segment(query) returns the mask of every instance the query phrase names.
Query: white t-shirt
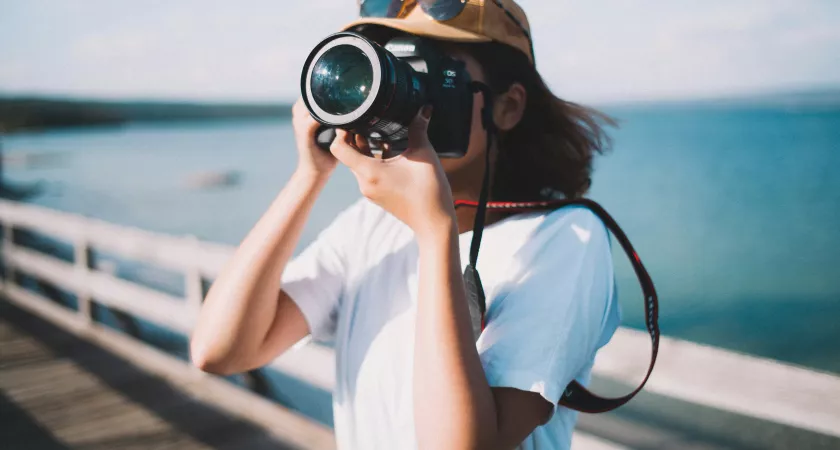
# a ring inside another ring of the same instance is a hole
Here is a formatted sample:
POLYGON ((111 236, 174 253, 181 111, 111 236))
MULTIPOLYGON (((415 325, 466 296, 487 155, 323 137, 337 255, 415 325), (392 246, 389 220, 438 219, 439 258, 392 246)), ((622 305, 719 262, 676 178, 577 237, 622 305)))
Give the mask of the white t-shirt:
MULTIPOLYGON (((301 309, 316 340, 335 342, 336 384, 333 399, 335 433, 339 449, 370 450, 416 449, 412 388, 415 324, 419 262, 417 243, 410 228, 372 202, 362 199, 340 214, 300 255, 287 265, 281 285, 301 309)), ((486 327, 476 344, 490 387, 510 387, 538 393, 555 406, 570 380, 588 384, 596 350, 608 342, 620 322, 608 233, 600 220, 586 208, 570 207, 547 213, 520 214, 485 227, 477 266, 487 298, 486 327)), ((557 406, 551 420, 528 436, 519 449, 568 449, 578 413, 557 406)), ((462 270, 467 265, 472 232, 460 235, 462 270)))

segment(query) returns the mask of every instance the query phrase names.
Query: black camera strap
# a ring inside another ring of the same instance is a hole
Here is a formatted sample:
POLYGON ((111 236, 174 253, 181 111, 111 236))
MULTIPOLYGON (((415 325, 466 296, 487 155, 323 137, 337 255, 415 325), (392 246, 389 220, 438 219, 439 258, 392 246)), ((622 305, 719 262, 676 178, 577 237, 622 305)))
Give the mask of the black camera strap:
POLYGON ((492 115, 493 93, 484 83, 473 82, 473 91, 483 93, 485 102, 482 112, 482 123, 487 133, 487 149, 485 155, 485 169, 480 196, 478 202, 460 200, 455 202, 455 207, 467 206, 477 208, 474 224, 468 264, 464 273, 464 278, 474 336, 477 341, 485 325, 486 302, 484 290, 476 267, 487 209, 504 210, 511 212, 521 212, 545 210, 553 210, 572 205, 585 207, 594 213, 616 238, 630 259, 643 291, 646 327, 652 342, 651 360, 646 374, 639 386, 627 395, 616 398, 605 398, 594 394, 574 380, 566 387, 558 404, 571 409, 588 413, 606 412, 618 408, 626 403, 642 390, 653 370, 658 352, 660 333, 658 323, 658 298, 653 281, 626 235, 616 222, 601 205, 590 199, 553 200, 534 202, 488 202, 490 166, 490 153, 496 133, 492 115))
POLYGON ((481 119, 483 128, 487 131, 484 174, 473 229, 473 234, 470 249, 469 261, 464 273, 464 278, 470 312, 472 328, 476 341, 485 325, 484 319, 486 308, 485 293, 476 267, 479 250, 485 222, 485 218, 489 193, 490 163, 490 154, 496 130, 492 114, 493 109, 493 94, 488 85, 474 81, 471 85, 474 92, 483 92, 484 104, 481 111, 481 119))

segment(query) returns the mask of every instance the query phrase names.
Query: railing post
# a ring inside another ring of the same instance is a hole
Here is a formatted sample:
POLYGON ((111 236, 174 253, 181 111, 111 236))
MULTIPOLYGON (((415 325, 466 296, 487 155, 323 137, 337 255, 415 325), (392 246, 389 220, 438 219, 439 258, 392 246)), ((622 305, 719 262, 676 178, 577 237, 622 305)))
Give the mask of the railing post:
POLYGON ((91 259, 90 248, 87 240, 83 235, 74 241, 74 262, 78 283, 78 288, 76 293, 78 304, 78 313, 81 317, 83 321, 88 322, 92 321, 92 315, 91 298, 89 286, 90 279, 89 278, 91 267, 91 259))
POLYGON ((197 317, 202 304, 204 296, 203 287, 203 282, 199 268, 196 262, 200 256, 199 252, 200 242, 196 237, 191 235, 188 239, 190 243, 190 262, 185 273, 185 296, 187 305, 187 309, 192 316, 193 319, 197 317))
POLYGON ((4 253, 3 256, 4 269, 3 280, 4 288, 15 284, 13 264, 11 260, 11 254, 14 248, 14 229, 12 223, 5 221, 2 222, 3 227, 2 248, 4 253))

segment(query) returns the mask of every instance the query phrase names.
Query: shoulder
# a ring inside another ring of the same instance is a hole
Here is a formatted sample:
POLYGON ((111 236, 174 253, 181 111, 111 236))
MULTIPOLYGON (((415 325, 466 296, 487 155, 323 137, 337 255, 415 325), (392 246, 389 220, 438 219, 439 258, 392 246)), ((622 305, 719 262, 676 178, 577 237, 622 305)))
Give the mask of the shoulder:
MULTIPOLYGON (((547 212, 533 212, 516 215, 495 224, 486 230, 482 245, 482 257, 479 262, 479 270, 490 277, 503 281, 510 281, 533 271, 535 264, 549 263, 562 268, 568 266, 572 259, 579 259, 589 253, 596 253, 599 259, 604 259, 609 256, 609 236, 605 226, 595 213, 584 207, 570 206, 547 212)), ((462 253, 468 248, 469 240, 462 243, 462 253)))
POLYGON ((532 253, 535 257, 540 256, 552 258, 552 254, 556 256, 590 250, 597 251, 609 247, 609 235, 605 225, 597 215, 586 207, 578 206, 569 206, 535 217, 535 225, 524 243, 522 251, 526 253, 532 253))
POLYGON ((606 227, 599 217, 588 208, 580 206, 570 206, 553 211, 546 216, 543 229, 552 239, 571 242, 577 245, 594 246, 608 243, 609 237, 606 227))
POLYGON ((594 277, 603 278, 606 283, 612 275, 612 260, 609 237, 606 227, 596 214, 584 207, 569 206, 546 213, 523 214, 508 220, 488 236, 488 249, 482 249, 482 257, 479 261, 479 269, 486 284, 488 296, 503 298, 512 293, 534 295, 534 291, 545 291, 545 295, 555 291, 557 284, 562 284, 564 289, 572 289, 576 285, 594 277))

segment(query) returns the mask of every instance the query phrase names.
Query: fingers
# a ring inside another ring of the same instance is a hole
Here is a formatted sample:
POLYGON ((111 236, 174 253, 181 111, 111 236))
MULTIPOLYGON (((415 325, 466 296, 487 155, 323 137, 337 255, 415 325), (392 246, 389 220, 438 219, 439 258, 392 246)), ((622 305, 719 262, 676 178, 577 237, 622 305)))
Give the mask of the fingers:
POLYGON ((292 108, 293 114, 297 114, 298 113, 303 109, 305 109, 305 105, 303 101, 302 97, 298 97, 292 108))
POLYGON ((364 155, 352 144, 356 142, 355 135, 349 133, 345 130, 341 129, 336 130, 337 135, 330 148, 331 153, 342 163, 355 172, 360 172, 366 170, 372 159, 364 155))
MULTIPOLYGON (((345 130, 337 129, 335 139, 330 148, 331 153, 342 163, 358 175, 368 173, 377 160, 365 155, 370 155, 370 146, 368 140, 363 136, 350 133, 345 130)), ((428 137, 428 127, 432 112, 432 106, 425 106, 418 113, 409 126, 408 135, 408 149, 424 149, 434 151, 428 137)))
POLYGON ((319 125, 319 124, 311 115, 301 97, 299 98, 292 108, 293 125, 295 130, 310 136, 314 136, 315 132, 319 125))
POLYGON ((426 147, 431 148, 428 136, 428 127, 432 112, 432 107, 429 105, 425 105, 418 113, 413 120, 409 127, 408 136, 408 147, 411 149, 417 149, 426 147))
POLYGON ((355 141, 356 147, 359 151, 368 156, 371 156, 370 146, 369 142, 367 138, 360 134, 355 134, 355 141))
POLYGON ((302 98, 298 98, 292 108, 293 119, 298 119, 307 118, 313 120, 302 98))

